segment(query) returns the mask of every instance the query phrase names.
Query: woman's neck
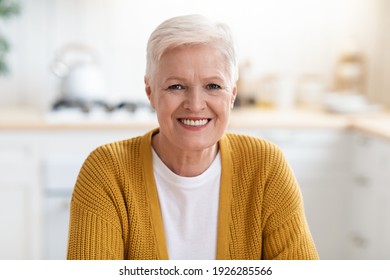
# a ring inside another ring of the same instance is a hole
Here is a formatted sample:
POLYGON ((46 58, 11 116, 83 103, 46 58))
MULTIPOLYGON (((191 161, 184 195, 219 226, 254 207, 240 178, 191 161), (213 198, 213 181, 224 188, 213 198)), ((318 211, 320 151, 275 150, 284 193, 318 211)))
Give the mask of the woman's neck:
POLYGON ((211 165, 217 154, 218 150, 218 144, 214 144, 214 145, 205 149, 192 151, 183 150, 163 144, 161 134, 155 134, 152 139, 152 145, 155 151, 160 158, 169 169, 176 174, 180 176, 187 177, 192 177, 197 176, 201 174, 211 165))

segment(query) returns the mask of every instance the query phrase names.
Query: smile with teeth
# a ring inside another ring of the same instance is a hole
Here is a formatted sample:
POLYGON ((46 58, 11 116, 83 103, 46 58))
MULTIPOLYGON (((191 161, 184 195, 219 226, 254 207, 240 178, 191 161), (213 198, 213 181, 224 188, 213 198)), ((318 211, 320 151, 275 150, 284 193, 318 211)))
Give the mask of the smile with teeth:
POLYGON ((181 123, 182 123, 188 126, 199 127, 197 126, 202 126, 208 123, 209 121, 209 119, 192 120, 188 119, 179 119, 181 123))

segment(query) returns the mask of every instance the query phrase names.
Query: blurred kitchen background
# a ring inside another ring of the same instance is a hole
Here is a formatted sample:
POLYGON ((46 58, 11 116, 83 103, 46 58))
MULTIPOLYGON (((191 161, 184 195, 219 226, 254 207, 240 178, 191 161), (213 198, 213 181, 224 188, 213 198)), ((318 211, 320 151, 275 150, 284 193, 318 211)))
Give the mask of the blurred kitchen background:
POLYGON ((239 96, 233 112, 229 130, 266 138, 281 146, 292 166, 302 189, 307 216, 321 259, 390 259, 390 0, 267 0, 213 1, 151 0, 137 1, 115 0, 0 0, 0 259, 65 259, 70 195, 81 164, 90 151, 101 144, 142 134, 156 126, 156 118, 146 99, 143 82, 147 38, 155 27, 164 20, 176 15, 198 13, 226 22, 234 31, 240 50, 239 96))

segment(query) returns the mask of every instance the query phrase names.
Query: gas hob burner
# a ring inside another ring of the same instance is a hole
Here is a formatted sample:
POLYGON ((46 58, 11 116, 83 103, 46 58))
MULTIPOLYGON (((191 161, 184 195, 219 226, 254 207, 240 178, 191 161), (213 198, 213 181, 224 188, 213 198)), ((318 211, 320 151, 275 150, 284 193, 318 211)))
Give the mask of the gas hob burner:
POLYGON ((48 121, 53 122, 77 122, 81 121, 94 122, 113 122, 144 121, 155 121, 155 112, 148 103, 144 102, 123 101, 115 103, 111 103, 97 100, 93 101, 73 100, 61 99, 52 104, 50 111, 46 115, 48 121))
POLYGON ((79 110, 79 111, 87 114, 97 110, 102 111, 109 113, 117 111, 123 111, 131 113, 135 113, 138 110, 145 110, 152 112, 153 111, 149 104, 140 102, 123 101, 115 104, 110 103, 103 101, 96 100, 96 101, 69 100, 66 99, 60 99, 54 103, 51 109, 53 111, 68 110, 72 109, 73 110, 79 110))
POLYGON ((112 106, 111 107, 108 103, 101 101, 89 101, 89 102, 78 100, 71 100, 61 99, 59 100, 53 104, 52 109, 54 111, 64 110, 69 109, 78 109, 82 112, 85 113, 89 113, 94 109, 102 109, 107 112, 113 111, 112 106))

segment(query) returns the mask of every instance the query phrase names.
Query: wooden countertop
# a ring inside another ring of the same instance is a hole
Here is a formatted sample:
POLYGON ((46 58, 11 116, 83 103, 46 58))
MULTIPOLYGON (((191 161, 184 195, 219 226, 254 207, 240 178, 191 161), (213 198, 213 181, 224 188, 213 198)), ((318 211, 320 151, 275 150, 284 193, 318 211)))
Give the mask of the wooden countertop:
POLYGON ((350 123, 348 118, 344 116, 332 114, 328 114, 317 110, 304 110, 300 109, 282 110, 263 110, 252 108, 248 109, 241 109, 233 111, 230 123, 230 128, 254 128, 258 127, 267 128, 304 128, 308 129, 321 128, 330 128, 343 129, 348 127, 350 123))
POLYGON ((390 140, 390 114, 387 114, 383 116, 369 116, 356 118, 351 120, 351 127, 360 131, 371 134, 390 140))
MULTIPOLYGON (((274 128, 297 129, 352 129, 375 135, 390 140, 390 112, 380 112, 364 114, 341 114, 329 113, 318 110, 297 109, 285 110, 262 110, 254 108, 240 108, 233 111, 229 125, 229 129, 274 128)), ((73 129, 78 130, 82 129, 127 130, 150 130, 158 125, 155 115, 149 115, 121 118, 109 118, 105 117, 99 118, 71 119, 61 120, 49 117, 31 108, 10 108, 6 109, 0 109, 0 131, 9 130, 56 130, 73 129)))

